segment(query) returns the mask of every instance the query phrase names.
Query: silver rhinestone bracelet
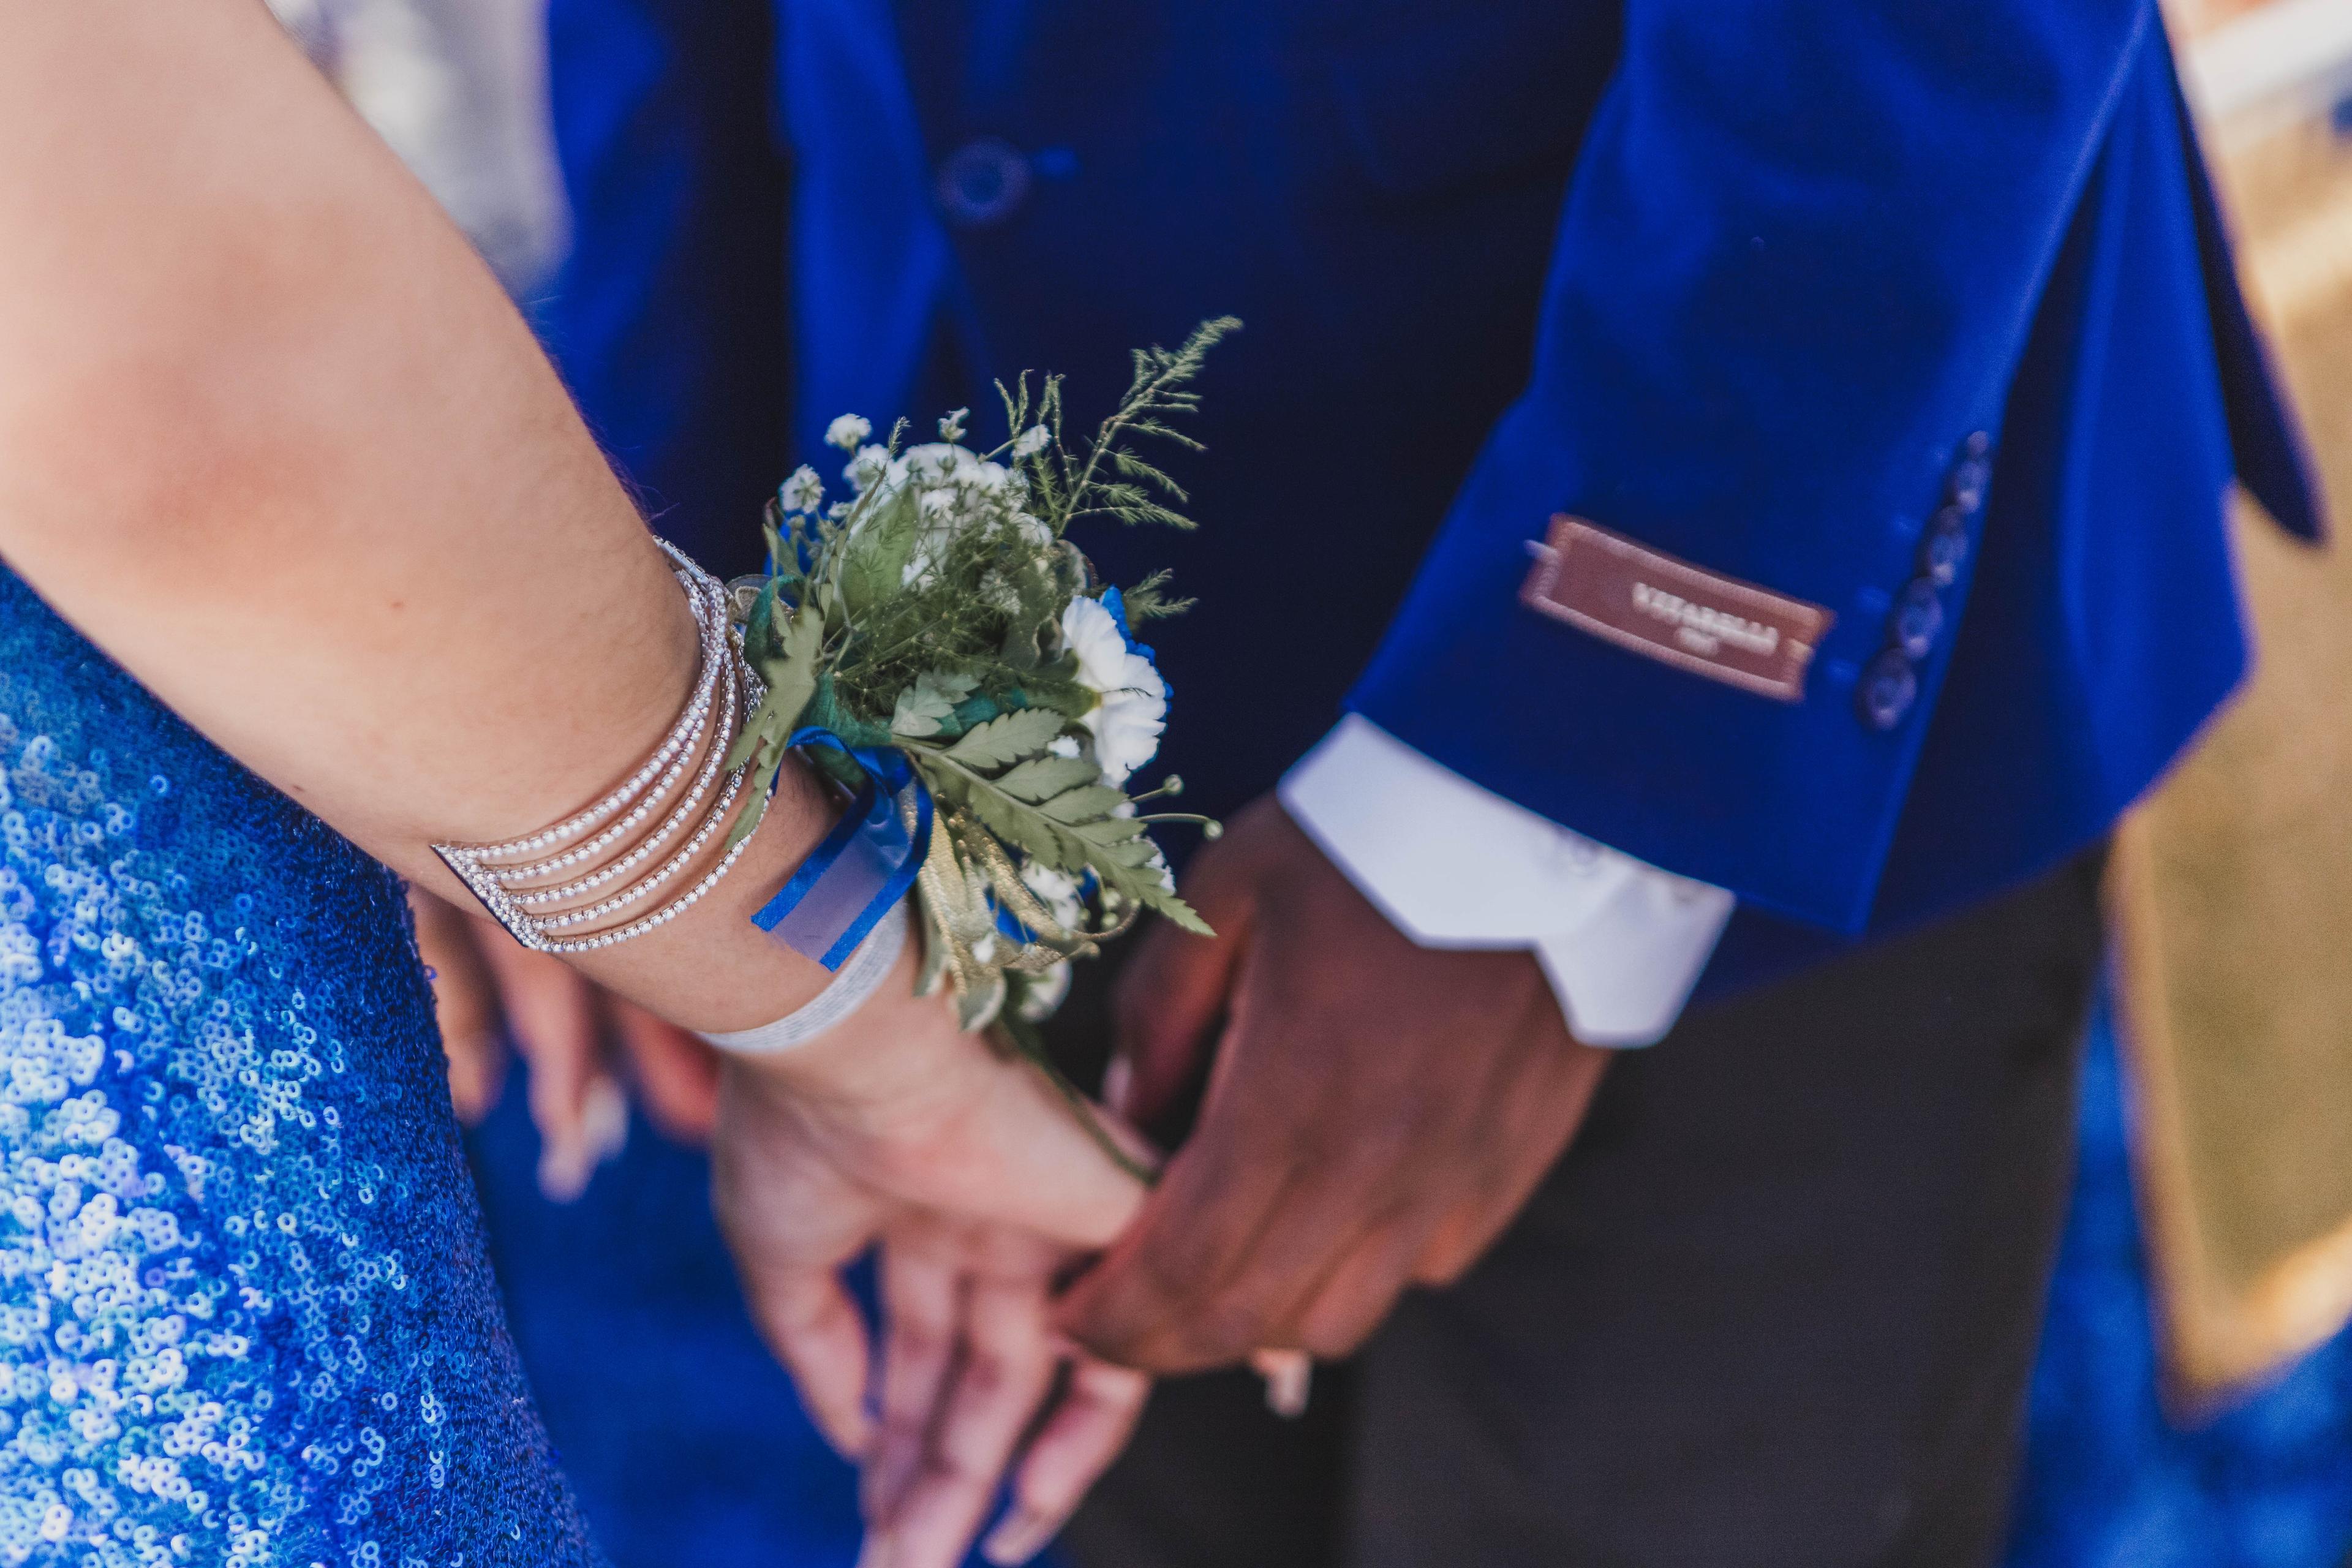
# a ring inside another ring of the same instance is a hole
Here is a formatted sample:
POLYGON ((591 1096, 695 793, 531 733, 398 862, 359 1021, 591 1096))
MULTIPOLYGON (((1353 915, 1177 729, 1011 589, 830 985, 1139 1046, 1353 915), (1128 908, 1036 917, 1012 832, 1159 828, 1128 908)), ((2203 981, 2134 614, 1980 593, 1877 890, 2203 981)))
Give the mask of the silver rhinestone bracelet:
POLYGON ((725 769, 741 721, 764 697, 764 687, 747 665, 721 585, 688 557, 664 542, 698 628, 700 666, 688 703, 658 746, 632 774, 594 804, 548 828, 491 845, 435 844, 433 849, 520 943, 537 952, 570 953, 598 950, 656 930, 700 900, 731 869, 748 846, 748 838, 731 847, 683 892, 667 903, 609 930, 580 931, 643 903, 688 868, 729 822, 750 768, 725 769), (586 905, 573 902, 634 872, 684 833, 684 840, 658 867, 620 890, 586 905), (637 831, 683 784, 685 790, 652 829, 637 831), (547 885, 543 879, 578 868, 585 868, 560 884, 547 885))

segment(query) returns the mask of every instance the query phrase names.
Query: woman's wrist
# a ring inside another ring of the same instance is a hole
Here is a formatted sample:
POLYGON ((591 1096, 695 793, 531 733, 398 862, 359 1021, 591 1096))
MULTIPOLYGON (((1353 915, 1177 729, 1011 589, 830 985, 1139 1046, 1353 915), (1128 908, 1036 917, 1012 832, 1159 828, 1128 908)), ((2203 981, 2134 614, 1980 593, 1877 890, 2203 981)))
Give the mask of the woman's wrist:
POLYGON ((751 916, 816 847, 833 816, 827 792, 796 761, 753 784, 738 743, 764 688, 744 659, 722 585, 682 554, 666 546, 695 631, 691 684, 672 704, 668 728, 596 795, 539 826, 482 843, 435 843, 433 852, 481 906, 520 944, 562 958, 674 1023, 703 1032, 728 1033, 793 1013, 828 989, 825 970, 766 935, 751 916))
POLYGON ((736 1054, 767 1057, 802 1048, 854 1016, 891 978, 912 934, 912 920, 903 899, 885 913, 815 998, 772 1022, 748 1030, 704 1033, 701 1037, 712 1046, 736 1054))
POLYGON ((834 978, 824 967, 773 941, 753 922, 752 916, 816 848, 842 808, 835 795, 809 769, 796 762, 780 771, 767 807, 731 872, 685 914, 641 938, 570 958, 585 974, 682 1027, 700 1033, 725 1033, 758 1027, 805 1005, 822 993, 834 978))

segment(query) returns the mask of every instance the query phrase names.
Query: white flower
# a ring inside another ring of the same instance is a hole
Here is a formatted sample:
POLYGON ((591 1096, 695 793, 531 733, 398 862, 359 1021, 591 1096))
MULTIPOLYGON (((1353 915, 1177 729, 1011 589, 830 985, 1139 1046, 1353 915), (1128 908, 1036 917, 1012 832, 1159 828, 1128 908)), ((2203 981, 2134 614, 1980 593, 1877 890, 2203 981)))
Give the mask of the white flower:
POLYGON ((1050 438, 1048 431, 1041 425, 1028 427, 1015 438, 1011 448, 1013 456, 1017 458, 1025 458, 1035 455, 1045 448, 1050 438))
POLYGON ((1065 735, 1057 737, 1048 743, 1047 750, 1052 755, 1065 759, 1075 760, 1080 753, 1079 744, 1075 737, 1065 735))
POLYGON ((1032 858, 1022 867, 1021 879, 1045 906, 1055 921, 1066 930, 1076 930, 1084 915, 1079 883, 1076 878, 1032 858))
POLYGON ((844 475, 857 494, 862 495, 890 474, 894 466, 887 447, 879 445, 868 445, 857 450, 844 469, 844 475))
POLYGON ((966 422, 969 416, 970 408, 957 408, 939 421, 938 428, 942 440, 948 442, 961 442, 964 437, 966 422))
POLYGON ((1080 680, 1098 693, 1121 687, 1126 671, 1125 662, 1129 656, 1126 640, 1111 613, 1098 600, 1075 595, 1063 612, 1059 626, 1066 647, 1080 661, 1080 680))
POLYGON ((1155 873, 1163 890, 1173 894, 1178 889, 1172 871, 1160 850, 1155 847, 1150 858, 1145 863, 1144 869, 1155 873))
POLYGON ((1133 652, 1109 611, 1097 600, 1075 596, 1062 616, 1061 629, 1065 644, 1079 661, 1079 682, 1097 694, 1097 705, 1081 720, 1093 735, 1096 757, 1105 783, 1117 786, 1156 754, 1167 709, 1166 685, 1150 659, 1133 652))
POLYGON ((814 468, 804 464, 798 468, 780 489, 780 502, 786 511, 803 513, 814 511, 824 502, 824 487, 821 479, 814 468))
POLYGON ((1020 1016, 1030 1023, 1042 1023, 1052 1016, 1067 996, 1071 983, 1071 967, 1069 962, 1066 960, 1053 965, 1042 973, 1032 977, 1024 992, 1018 1010, 1020 1016))
POLYGON ((916 447, 906 456, 904 471, 894 470, 890 483, 911 482, 919 487, 914 501, 919 525, 902 573, 902 583, 910 586, 929 584, 957 534, 972 521, 965 495, 941 472, 942 454, 958 450, 948 447, 916 447))
POLYGON ((868 419, 854 415, 842 415, 832 421, 824 437, 827 444, 854 453, 871 436, 872 426, 868 419))
POLYGON ((907 471, 919 482, 933 484, 952 479, 974 458, 974 455, 961 447, 947 443, 925 443, 909 447, 903 455, 907 471))

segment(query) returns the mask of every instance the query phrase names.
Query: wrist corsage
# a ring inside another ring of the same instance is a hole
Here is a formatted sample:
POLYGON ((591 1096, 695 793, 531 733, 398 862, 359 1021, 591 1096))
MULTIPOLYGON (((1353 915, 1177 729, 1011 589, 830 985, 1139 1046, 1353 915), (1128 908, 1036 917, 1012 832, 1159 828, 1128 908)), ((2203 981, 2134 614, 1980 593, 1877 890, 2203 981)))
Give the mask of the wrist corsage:
POLYGON ((1204 818, 1137 809, 1179 791, 1179 780, 1131 795, 1129 781, 1157 752, 1170 694, 1137 630, 1181 609, 1160 574, 1123 589, 1104 585, 1069 531, 1095 519, 1189 528, 1183 489, 1137 448, 1150 440, 1198 448, 1170 422, 1198 409, 1192 384, 1209 349, 1238 322, 1205 322, 1179 351, 1141 350, 1127 396, 1080 448, 1066 441, 1060 378, 1003 388, 1007 439, 985 452, 966 445, 966 412, 942 419, 937 443, 872 442, 866 420, 835 419, 827 439, 848 453, 848 499, 829 502, 818 474, 803 466, 783 484, 765 520, 769 572, 728 586, 745 657, 766 688, 728 761, 748 768, 753 805, 733 827, 734 842, 752 832, 786 754, 796 752, 849 793, 853 804, 822 846, 754 918, 779 941, 835 970, 911 891, 924 943, 923 989, 950 988, 964 1028, 999 1026, 1026 1051, 1067 988, 1067 967, 1153 909, 1191 931, 1208 930, 1180 896, 1150 826, 1204 818))

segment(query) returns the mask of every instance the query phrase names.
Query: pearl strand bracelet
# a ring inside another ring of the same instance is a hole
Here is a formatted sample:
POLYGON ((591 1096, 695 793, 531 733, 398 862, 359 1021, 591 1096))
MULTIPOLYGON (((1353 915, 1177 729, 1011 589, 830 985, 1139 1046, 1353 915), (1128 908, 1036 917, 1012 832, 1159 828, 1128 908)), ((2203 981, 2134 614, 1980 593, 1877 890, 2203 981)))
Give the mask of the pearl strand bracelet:
POLYGON ((699 630, 699 669, 688 703, 656 750, 623 783, 592 805, 546 829, 492 845, 435 844, 435 851, 522 946, 558 954, 594 951, 647 933, 685 912, 727 876, 748 846, 748 838, 733 845, 677 899, 615 928, 569 934, 645 901, 688 867, 726 824, 744 788, 748 767, 727 770, 723 764, 743 718, 761 701, 765 689, 747 666, 721 585, 680 552, 664 542, 699 630), (654 871, 593 904, 566 908, 566 903, 627 875, 660 850, 693 822, 683 843, 654 871), (656 826, 630 843, 631 837, 691 773, 695 777, 656 826), (559 885, 542 885, 545 877, 583 866, 590 868, 559 885), (715 801, 703 807, 722 771, 728 776, 715 801))

